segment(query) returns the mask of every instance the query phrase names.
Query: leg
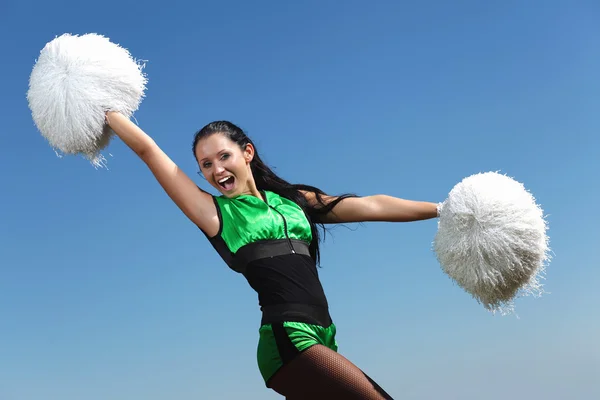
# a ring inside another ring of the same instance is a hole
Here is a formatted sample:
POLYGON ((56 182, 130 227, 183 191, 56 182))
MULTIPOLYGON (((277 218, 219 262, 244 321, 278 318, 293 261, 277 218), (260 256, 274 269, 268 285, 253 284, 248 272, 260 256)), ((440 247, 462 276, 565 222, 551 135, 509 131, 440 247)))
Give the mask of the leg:
POLYGON ((268 386, 289 400, 311 399, 368 400, 386 400, 392 398, 372 380, 357 367, 343 356, 325 346, 316 344, 310 347, 294 357, 294 359, 284 365, 268 382, 268 386))

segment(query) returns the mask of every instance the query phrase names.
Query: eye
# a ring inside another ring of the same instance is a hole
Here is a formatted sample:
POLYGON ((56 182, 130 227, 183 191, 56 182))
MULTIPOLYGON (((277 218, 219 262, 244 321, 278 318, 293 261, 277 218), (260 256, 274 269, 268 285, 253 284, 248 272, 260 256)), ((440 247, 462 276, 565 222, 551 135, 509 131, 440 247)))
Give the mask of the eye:
POLYGON ((225 160, 229 158, 230 154, 229 153, 225 153, 221 156, 221 160, 225 160))
POLYGON ((203 168, 208 168, 212 165, 211 164, 210 162, 206 162, 202 164, 203 168))

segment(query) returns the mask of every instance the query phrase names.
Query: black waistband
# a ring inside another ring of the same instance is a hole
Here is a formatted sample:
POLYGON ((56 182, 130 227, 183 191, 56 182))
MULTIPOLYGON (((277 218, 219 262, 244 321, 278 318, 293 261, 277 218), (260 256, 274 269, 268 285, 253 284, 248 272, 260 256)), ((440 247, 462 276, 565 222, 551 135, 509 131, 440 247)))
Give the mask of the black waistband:
POLYGON ((252 243, 242 247, 236 253, 233 258, 233 269, 239 272, 244 272, 247 264, 251 262, 259 259, 277 256, 293 254, 298 254, 310 256, 309 247, 308 243, 300 240, 292 239, 282 239, 278 240, 268 240, 252 243))
POLYGON ((262 314, 261 325, 282 322, 302 322, 327 327, 332 324, 332 320, 330 316, 329 311, 326 307, 306 304, 290 303, 286 303, 284 304, 270 305, 262 307, 262 314))

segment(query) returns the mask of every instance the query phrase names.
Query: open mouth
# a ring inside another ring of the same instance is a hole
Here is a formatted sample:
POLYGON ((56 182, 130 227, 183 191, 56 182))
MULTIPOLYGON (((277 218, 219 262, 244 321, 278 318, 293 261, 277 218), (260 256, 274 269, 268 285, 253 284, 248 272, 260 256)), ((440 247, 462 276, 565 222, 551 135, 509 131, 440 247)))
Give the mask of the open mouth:
POLYGON ((229 191, 230 190, 234 187, 235 179, 233 176, 229 176, 227 177, 222 179, 218 181, 218 183, 225 191, 229 191))

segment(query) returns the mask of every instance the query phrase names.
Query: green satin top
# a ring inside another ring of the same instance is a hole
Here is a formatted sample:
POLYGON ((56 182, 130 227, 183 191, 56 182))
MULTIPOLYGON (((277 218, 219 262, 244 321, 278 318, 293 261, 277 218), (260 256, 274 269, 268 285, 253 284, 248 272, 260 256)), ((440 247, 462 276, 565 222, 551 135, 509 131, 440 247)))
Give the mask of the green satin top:
POLYGON ((311 227, 302 209, 295 203, 273 192, 262 191, 265 201, 252 195, 243 195, 233 198, 228 198, 224 196, 215 197, 221 216, 221 229, 219 234, 231 252, 234 254, 245 245, 261 240, 293 239, 305 241, 309 244, 312 240, 311 227))

